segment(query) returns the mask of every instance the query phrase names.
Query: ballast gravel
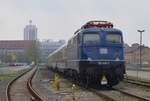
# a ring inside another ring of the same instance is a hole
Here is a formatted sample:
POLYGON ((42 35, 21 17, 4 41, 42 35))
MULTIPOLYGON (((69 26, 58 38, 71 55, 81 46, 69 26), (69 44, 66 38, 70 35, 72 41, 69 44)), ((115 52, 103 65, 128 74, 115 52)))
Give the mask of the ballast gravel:
MULTIPOLYGON (((60 78, 60 90, 58 91, 54 88, 53 84, 54 80, 53 82, 54 77, 54 73, 50 71, 45 67, 40 67, 38 71, 34 77, 33 82, 33 87, 34 87, 44 96, 46 97, 44 98, 48 100, 46 101, 72 101, 73 97, 71 87, 72 87, 72 83, 68 82, 66 79, 60 78)), ((76 101, 107 101, 102 98, 98 96, 91 92, 84 89, 80 88, 77 87, 77 89, 75 93, 75 97, 76 101)))

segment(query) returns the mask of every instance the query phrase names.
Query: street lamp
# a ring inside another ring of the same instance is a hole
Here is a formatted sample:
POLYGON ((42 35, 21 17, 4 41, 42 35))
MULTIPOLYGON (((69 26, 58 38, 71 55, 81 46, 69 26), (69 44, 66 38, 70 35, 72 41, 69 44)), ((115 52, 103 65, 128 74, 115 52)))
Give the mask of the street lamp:
MULTIPOLYGON (((142 33, 146 30, 137 30, 140 34, 140 69, 142 66, 142 57, 141 52, 142 54, 142 48, 141 50, 142 46, 141 48, 142 44, 142 33)), ((137 80, 138 78, 138 68, 137 70, 137 80)))

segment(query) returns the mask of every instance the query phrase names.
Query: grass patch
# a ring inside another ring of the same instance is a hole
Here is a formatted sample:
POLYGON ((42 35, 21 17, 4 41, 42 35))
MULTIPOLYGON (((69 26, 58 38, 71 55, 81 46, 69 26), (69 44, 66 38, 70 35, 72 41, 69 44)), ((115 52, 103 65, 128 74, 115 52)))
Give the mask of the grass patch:
POLYGON ((12 78, 16 76, 16 74, 0 74, 0 80, 8 79, 12 78))

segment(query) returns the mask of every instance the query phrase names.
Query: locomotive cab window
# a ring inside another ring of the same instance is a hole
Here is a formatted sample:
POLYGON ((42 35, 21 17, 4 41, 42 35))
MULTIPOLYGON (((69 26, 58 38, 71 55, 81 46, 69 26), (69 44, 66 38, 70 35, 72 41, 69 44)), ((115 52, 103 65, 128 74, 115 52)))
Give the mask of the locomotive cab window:
POLYGON ((106 35, 106 41, 110 43, 122 43, 122 38, 120 34, 109 33, 107 34, 106 35))
POLYGON ((84 33, 83 38, 83 43, 96 43, 100 42, 100 38, 99 33, 95 32, 89 32, 91 33, 87 32, 89 33, 84 33))

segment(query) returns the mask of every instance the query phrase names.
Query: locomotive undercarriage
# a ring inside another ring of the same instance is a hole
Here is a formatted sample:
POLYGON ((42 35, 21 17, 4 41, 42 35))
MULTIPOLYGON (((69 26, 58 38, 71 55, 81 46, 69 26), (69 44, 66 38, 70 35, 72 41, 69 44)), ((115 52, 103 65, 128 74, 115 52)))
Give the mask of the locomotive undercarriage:
POLYGON ((70 77, 70 78, 75 80, 77 82, 82 82, 88 85, 98 85, 102 86, 101 81, 103 76, 105 76, 108 82, 107 85, 110 86, 116 85, 122 80, 125 73, 125 69, 124 62, 122 61, 112 61, 108 62, 107 60, 107 62, 103 61, 79 61, 79 72, 75 71, 77 70, 68 69, 70 68, 63 69, 63 73, 59 68, 59 67, 54 68, 56 69, 52 69, 56 72, 59 72, 63 74, 66 77, 70 77))
POLYGON ((85 82, 89 83, 91 86, 91 84, 93 85, 97 84, 95 85, 102 85, 101 82, 103 77, 105 76, 107 80, 108 83, 106 84, 112 86, 118 84, 123 78, 124 72, 125 74, 125 69, 124 62, 117 61, 116 63, 116 61, 108 62, 102 61, 104 62, 91 61, 93 62, 89 61, 80 61, 79 65, 80 69, 79 67, 80 74, 79 72, 80 76, 80 79, 85 82))

